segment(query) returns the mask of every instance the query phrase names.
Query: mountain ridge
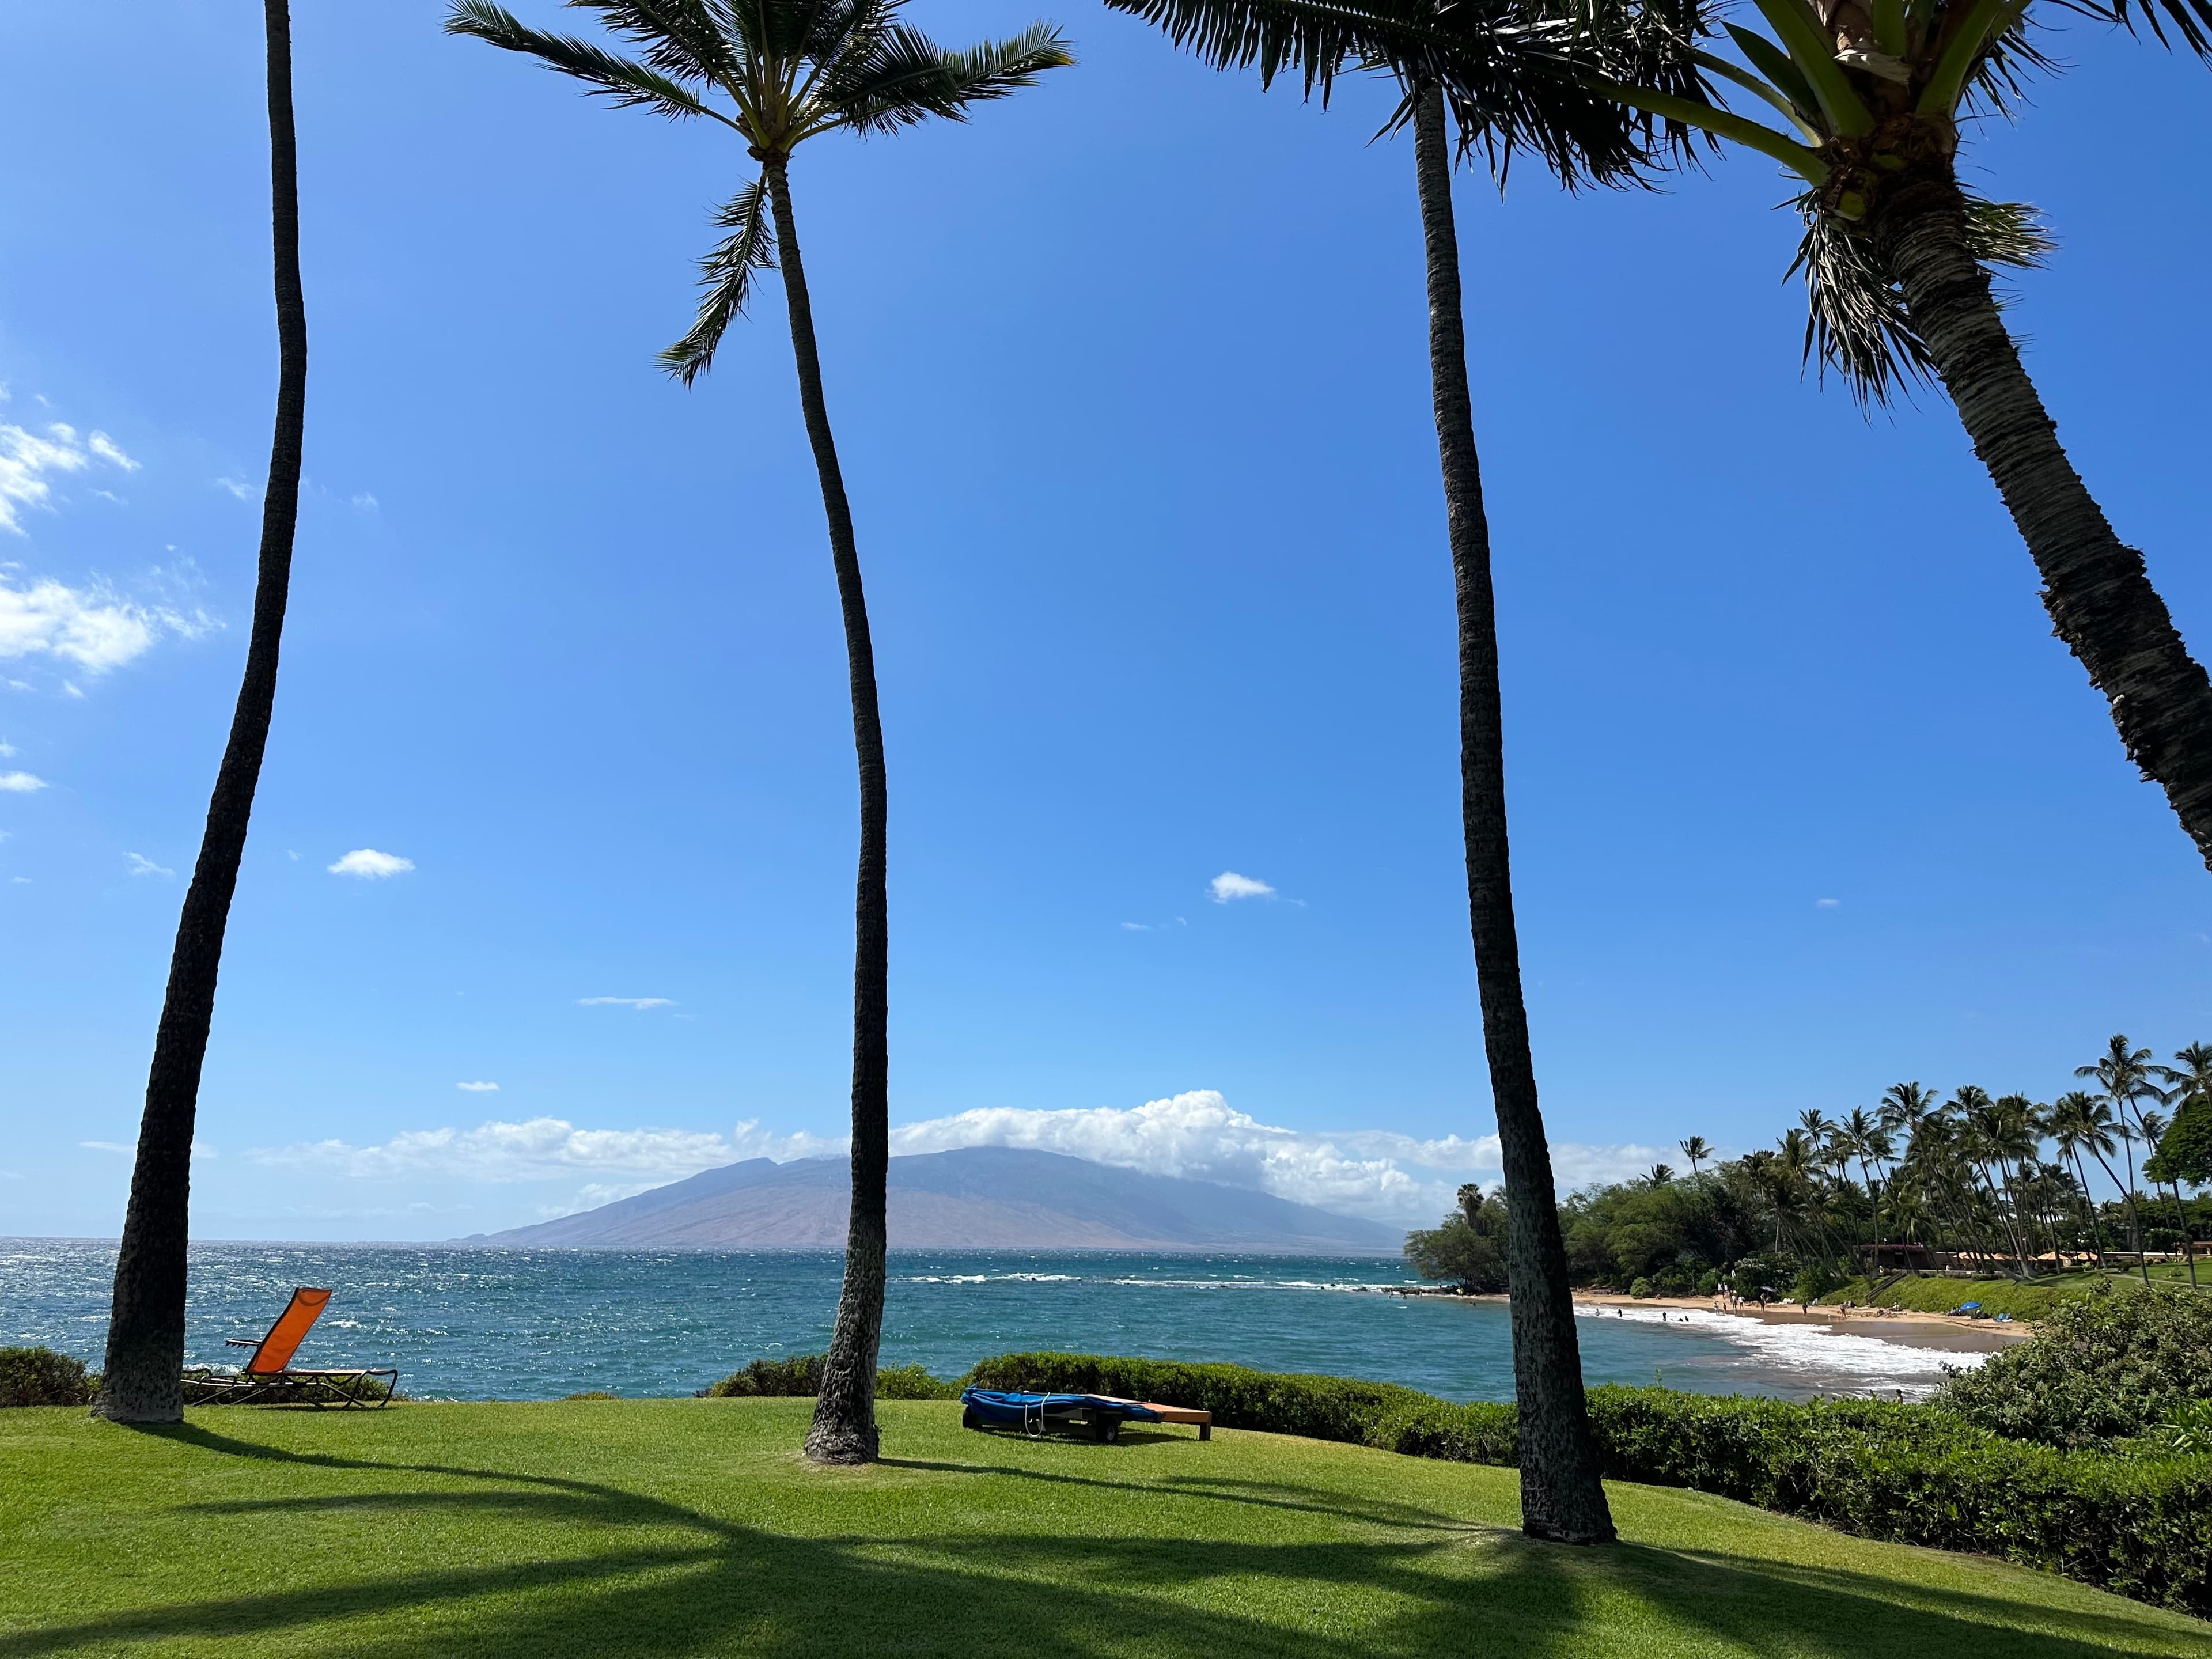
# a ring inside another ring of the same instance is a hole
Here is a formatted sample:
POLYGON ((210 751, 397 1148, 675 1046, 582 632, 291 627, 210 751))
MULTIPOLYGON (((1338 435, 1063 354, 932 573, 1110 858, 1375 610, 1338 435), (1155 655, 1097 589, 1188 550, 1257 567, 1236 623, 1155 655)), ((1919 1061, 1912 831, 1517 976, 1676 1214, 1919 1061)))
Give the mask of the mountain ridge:
MULTIPOLYGON (((1151 1175, 1060 1154, 1019 1148, 973 1147, 890 1158, 887 1184, 890 1249, 1073 1249, 1395 1255, 1403 1240, 1401 1230, 1246 1189, 1186 1178, 1151 1175)), ((849 1165, 842 1158, 803 1159, 784 1164, 757 1158, 724 1166, 574 1215, 453 1242, 487 1248, 842 1249, 849 1216, 849 1165)))

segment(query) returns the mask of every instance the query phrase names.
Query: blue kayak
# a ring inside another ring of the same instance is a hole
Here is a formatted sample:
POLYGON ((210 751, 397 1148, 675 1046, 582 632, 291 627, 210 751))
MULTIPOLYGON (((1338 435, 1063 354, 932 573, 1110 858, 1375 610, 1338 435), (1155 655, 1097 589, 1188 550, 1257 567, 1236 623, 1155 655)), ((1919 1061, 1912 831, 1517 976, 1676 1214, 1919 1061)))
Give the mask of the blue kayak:
POLYGON ((1049 1431, 1088 1431, 1107 1443, 1117 1440, 1121 1425, 1127 1421, 1162 1421, 1162 1413, 1142 1402, 1078 1393, 1031 1393, 991 1391, 970 1387, 963 1392, 963 1426, 971 1429, 1012 1429, 1038 1437, 1049 1431))

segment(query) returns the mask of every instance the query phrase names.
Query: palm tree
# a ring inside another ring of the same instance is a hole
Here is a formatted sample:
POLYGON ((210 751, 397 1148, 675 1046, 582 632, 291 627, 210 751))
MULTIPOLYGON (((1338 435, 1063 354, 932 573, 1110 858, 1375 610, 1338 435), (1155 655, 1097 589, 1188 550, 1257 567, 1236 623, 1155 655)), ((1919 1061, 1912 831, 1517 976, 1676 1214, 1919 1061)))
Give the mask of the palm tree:
POLYGON ((1511 892, 1498 649, 1490 541, 1472 420, 1446 109, 1457 125, 1459 156, 1480 145, 1500 172, 1517 153, 1534 153, 1565 185, 1632 183, 1647 158, 1647 126, 1581 85, 1578 70, 1634 60, 1652 77, 1685 76, 1687 66, 1639 52, 1632 14, 1617 3, 1567 6, 1536 0, 1107 0, 1110 5, 1153 22, 1218 69, 1260 66, 1263 85, 1287 68, 1326 95, 1337 73, 1353 62, 1394 76, 1401 96, 1385 131, 1411 126, 1425 255, 1431 386, 1458 619, 1462 825, 1479 1000, 1507 1191, 1516 1217, 1508 1254, 1516 1390, 1522 1430, 1523 1530, 1557 1541, 1601 1542, 1615 1535, 1587 1416, 1568 1270, 1527 1025, 1511 892))
POLYGON ((2071 1139, 2080 1150, 2087 1151, 2121 1193, 2128 1212, 2132 1242, 2145 1285, 2149 1283, 2146 1263, 2142 1258, 2140 1220, 2136 1212, 2130 1149, 2128 1181, 2124 1184, 2109 1160, 2118 1144, 2130 1144, 2131 1133, 2124 1121, 2115 1115, 2109 1099, 2079 1090, 2061 1096, 2053 1104, 2054 1119, 2063 1117, 2069 1126, 2071 1139))
POLYGON ((2094 1063, 2075 1067, 2076 1077, 2095 1079, 2102 1086, 2102 1096, 2118 1113, 2119 1138, 2125 1150, 2128 1203, 2133 1245, 2146 1285, 2149 1282, 2139 1217, 2135 1200, 2136 1181, 2133 1146, 2142 1136, 2140 1103, 2145 1100, 2164 1101, 2165 1095, 2154 1079, 2160 1069, 2153 1062, 2150 1048, 2132 1048, 2123 1033, 2110 1037, 2106 1053, 2094 1063))
POLYGON ((211 1024, 224 939, 272 717, 295 538, 303 447, 307 339, 301 283, 289 0, 264 0, 267 101, 270 138, 272 239, 279 375, 252 620, 240 690, 210 804, 201 848, 181 912, 149 1079, 117 1267, 101 1384, 92 1413, 117 1421, 173 1423, 182 1420, 191 1158, 200 1080, 211 1024))
MULTIPOLYGON (((1942 381, 2033 557, 2054 627, 2104 695, 2129 757, 2164 787, 2183 827, 2212 865, 2212 681, 2188 653, 2136 550, 2122 543, 2071 464, 2001 317, 1988 265, 2036 264, 2050 245, 2029 209, 1979 200, 1960 179, 1960 126, 2003 105, 2027 70, 2055 68, 2027 40, 2039 10, 2087 13, 2135 30, 2139 17, 2162 42, 2161 11, 2196 55, 2212 58, 2212 8, 2197 0, 1756 0, 1774 40, 1731 22, 1723 27, 1745 62, 1699 53, 1706 71, 1773 106, 1789 132, 1667 88, 1614 84, 1611 90, 1632 106, 1742 144, 1778 161, 1803 184, 1796 204, 1807 227, 1795 266, 1806 271, 1813 304, 1806 347, 1840 369, 1866 401, 1884 401, 1896 383, 1933 372, 1942 381)), ((1705 6, 1701 7, 1684 44, 1712 32, 1705 6)))
MULTIPOLYGON (((2177 1113, 2186 1110, 2192 1101, 2212 1102, 2212 1044, 2193 1043, 2174 1053, 2176 1066, 2154 1068, 2168 1087, 2163 1097, 2177 1107, 2177 1113)), ((2183 1236, 2184 1251, 2192 1287, 2197 1287, 2194 1243, 2176 1178, 2166 1182, 2173 1200, 2183 1236)))
POLYGON ((1676 1172, 1662 1162, 1655 1164, 1647 1172, 1644 1178, 1649 1187, 1656 1188, 1665 1186, 1675 1180, 1676 1172))
POLYGON ((1874 1261, 1868 1276, 1870 1282, 1880 1274, 1881 1253, 1881 1198, 1873 1167, 1893 1151, 1888 1133, 1878 1115, 1856 1106, 1835 1128, 1837 1142, 1857 1160, 1872 1211, 1874 1261))
POLYGON ((1695 1134, 1678 1143, 1680 1151, 1691 1165, 1693 1178, 1698 1174, 1700 1164, 1714 1158, 1714 1150, 1703 1136, 1695 1134))
POLYGON ((677 121, 705 118, 731 130, 760 170, 720 210, 716 223, 732 234, 702 260, 705 295, 690 332, 660 355, 664 368, 687 386, 708 368, 726 327, 746 306, 755 270, 781 269, 797 368, 802 412, 818 474, 845 632, 860 799, 852 1073, 851 1211, 842 1291, 805 1454, 821 1462, 864 1463, 877 1455, 873 1401, 885 1274, 885 1188, 888 1152, 886 775, 872 643, 854 526, 829 417, 788 179, 790 156, 802 142, 823 133, 888 134, 933 118, 962 120, 971 104, 1006 96, 1073 59, 1056 32, 1042 23, 1008 40, 950 52, 899 19, 900 0, 567 0, 642 51, 634 60, 585 40, 532 30, 490 0, 454 0, 446 28, 536 58, 619 106, 641 106, 677 121))
POLYGON ((2081 1161, 2082 1152, 2089 1152, 2101 1164, 2118 1148, 2109 1130, 2110 1108, 2086 1091, 2075 1091, 2061 1096, 2050 1108, 2049 1127, 2062 1157, 2071 1161, 2078 1189, 2090 1224, 2093 1245, 2100 1268, 2105 1264, 2101 1229, 2081 1161))

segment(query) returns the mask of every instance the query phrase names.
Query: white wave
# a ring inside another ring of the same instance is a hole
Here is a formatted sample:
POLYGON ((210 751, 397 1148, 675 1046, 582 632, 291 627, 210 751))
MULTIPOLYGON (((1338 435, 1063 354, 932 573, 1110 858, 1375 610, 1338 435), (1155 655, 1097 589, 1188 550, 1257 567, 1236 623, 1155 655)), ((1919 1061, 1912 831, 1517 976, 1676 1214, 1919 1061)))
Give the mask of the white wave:
POLYGON ((1698 1310, 1603 1308, 1577 1304, 1577 1313, 1583 1317, 1621 1318, 1632 1322, 1666 1324, 1719 1336, 1741 1347, 1765 1370, 1810 1381, 1825 1381, 1839 1389, 1863 1388, 1902 1389, 1908 1397, 1924 1396, 1941 1385, 1948 1371, 1975 1369, 1986 1362, 1989 1353, 1917 1347, 1808 1324, 1771 1323, 1751 1317, 1698 1310))

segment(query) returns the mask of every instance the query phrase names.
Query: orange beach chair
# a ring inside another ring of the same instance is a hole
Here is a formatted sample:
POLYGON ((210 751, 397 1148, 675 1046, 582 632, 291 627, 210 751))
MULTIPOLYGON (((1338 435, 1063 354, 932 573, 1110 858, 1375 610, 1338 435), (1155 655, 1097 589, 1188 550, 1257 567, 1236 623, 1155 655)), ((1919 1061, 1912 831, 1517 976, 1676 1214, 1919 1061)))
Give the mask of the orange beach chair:
POLYGON ((199 1367, 185 1372, 187 1404, 294 1403, 345 1408, 385 1406, 396 1390, 398 1371, 391 1369, 313 1370, 293 1368, 290 1362, 304 1338, 319 1317, 334 1293, 327 1288, 296 1287, 289 1304, 261 1340, 226 1338, 226 1345, 254 1350, 235 1375, 199 1367))

